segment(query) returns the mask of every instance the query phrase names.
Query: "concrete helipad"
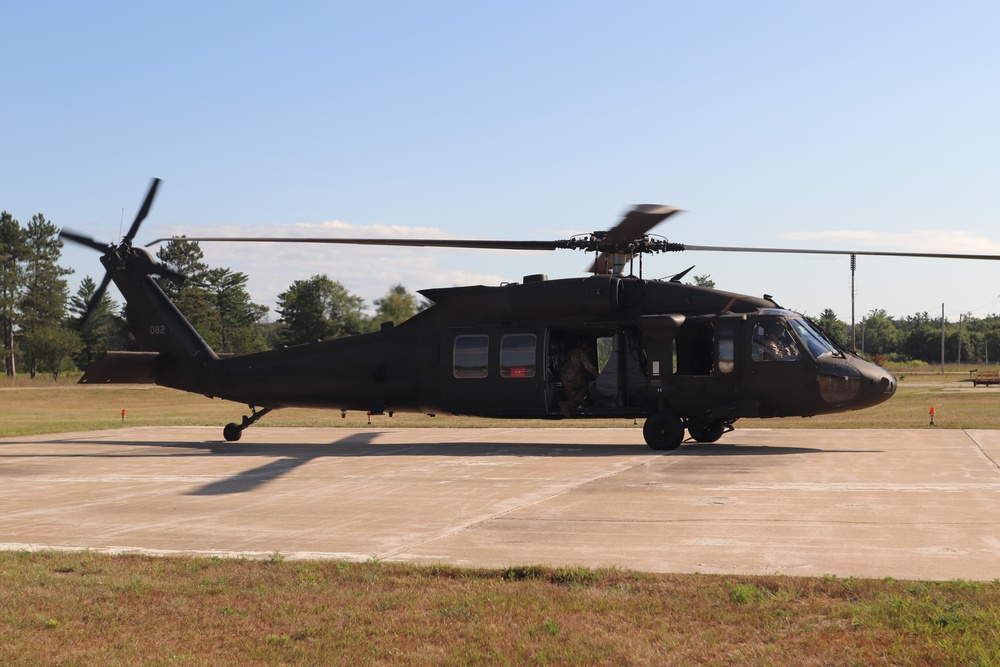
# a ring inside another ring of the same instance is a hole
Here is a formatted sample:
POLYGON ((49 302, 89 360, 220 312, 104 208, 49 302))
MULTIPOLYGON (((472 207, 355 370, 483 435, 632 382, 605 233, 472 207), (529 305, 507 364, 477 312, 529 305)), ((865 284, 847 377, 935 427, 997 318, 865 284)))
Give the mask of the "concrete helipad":
POLYGON ((658 454, 644 446, 640 429, 382 429, 253 427, 238 444, 223 443, 219 428, 135 428, 0 440, 0 549, 57 548, 266 556, 377 559, 484 566, 528 564, 612 566, 649 571, 993 580, 1000 575, 1000 431, 922 430, 737 430, 715 445, 685 446, 675 453, 658 454))

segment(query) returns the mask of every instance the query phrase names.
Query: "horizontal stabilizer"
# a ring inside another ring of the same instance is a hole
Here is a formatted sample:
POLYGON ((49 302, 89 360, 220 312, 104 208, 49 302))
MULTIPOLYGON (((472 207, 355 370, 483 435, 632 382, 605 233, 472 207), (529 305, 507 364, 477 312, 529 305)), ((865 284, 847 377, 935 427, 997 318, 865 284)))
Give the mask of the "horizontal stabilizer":
POLYGON ((80 384, 121 383, 154 384, 162 366, 161 355, 157 352, 137 352, 113 351, 104 354, 83 376, 80 380, 80 384))

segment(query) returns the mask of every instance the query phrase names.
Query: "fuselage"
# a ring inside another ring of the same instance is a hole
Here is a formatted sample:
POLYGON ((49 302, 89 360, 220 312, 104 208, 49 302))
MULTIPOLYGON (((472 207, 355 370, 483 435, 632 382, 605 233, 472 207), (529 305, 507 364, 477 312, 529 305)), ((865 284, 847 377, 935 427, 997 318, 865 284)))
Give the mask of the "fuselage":
POLYGON ((440 289, 423 292, 436 303, 405 323, 376 332, 213 361, 211 386, 203 393, 243 403, 271 407, 320 407, 378 412, 387 410, 517 417, 567 417, 560 368, 572 347, 582 343, 598 366, 587 405, 572 411, 572 416, 645 415, 666 409, 685 419, 706 418, 729 421, 742 417, 806 416, 868 407, 889 399, 896 389, 896 379, 879 367, 836 347, 800 315, 776 308, 773 301, 675 283, 597 276, 591 278, 544 281, 501 286, 440 289), (794 350, 782 360, 755 357, 755 334, 766 326, 783 328, 794 350))

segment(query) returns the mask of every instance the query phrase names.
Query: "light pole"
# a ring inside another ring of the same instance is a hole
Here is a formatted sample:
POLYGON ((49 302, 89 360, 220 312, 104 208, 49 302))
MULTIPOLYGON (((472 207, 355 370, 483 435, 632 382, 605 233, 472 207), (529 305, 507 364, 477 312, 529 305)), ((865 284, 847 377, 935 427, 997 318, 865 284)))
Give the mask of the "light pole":
POLYGON ((852 352, 857 352, 856 328, 855 323, 855 282, 856 260, 856 254, 851 254, 850 259, 851 281, 851 321, 852 343, 852 352))

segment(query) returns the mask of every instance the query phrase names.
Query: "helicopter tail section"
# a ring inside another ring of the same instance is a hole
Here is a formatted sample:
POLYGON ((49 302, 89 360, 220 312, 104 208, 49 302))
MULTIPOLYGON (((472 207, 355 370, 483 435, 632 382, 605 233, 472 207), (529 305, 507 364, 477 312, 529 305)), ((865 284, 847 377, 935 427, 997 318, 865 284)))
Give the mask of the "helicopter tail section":
POLYGON ((106 351, 84 374, 80 380, 81 384, 111 384, 128 383, 155 384, 211 396, 217 394, 215 364, 220 358, 204 340, 153 280, 147 275, 140 275, 124 270, 114 275, 114 281, 126 299, 126 309, 129 329, 142 351, 106 351))
POLYGON ((83 378, 90 382, 149 382, 181 390, 209 395, 217 395, 216 367, 219 357, 149 275, 138 274, 125 268, 114 275, 114 282, 126 300, 126 310, 129 328, 141 351, 137 353, 107 353, 83 378))

